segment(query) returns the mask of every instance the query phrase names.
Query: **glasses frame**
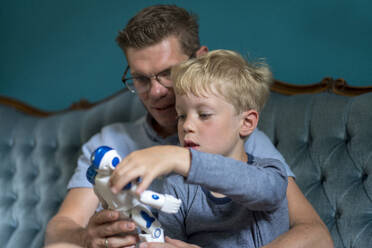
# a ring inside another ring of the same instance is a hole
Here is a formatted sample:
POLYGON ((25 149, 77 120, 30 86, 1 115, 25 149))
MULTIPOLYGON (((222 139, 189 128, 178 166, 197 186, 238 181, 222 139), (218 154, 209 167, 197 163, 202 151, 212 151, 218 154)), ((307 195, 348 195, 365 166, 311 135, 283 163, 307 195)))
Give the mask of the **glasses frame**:
MULTIPOLYGON (((133 77, 125 78, 130 68, 128 64, 127 66, 122 77, 122 81, 128 89, 130 92, 134 93, 138 92, 134 89, 131 89, 135 86, 129 86, 128 81, 136 78, 138 77, 133 77)), ((172 87, 173 86, 168 86, 164 85, 158 77, 159 77, 159 74, 163 73, 166 71, 171 69, 172 68, 168 68, 156 74, 149 77, 147 76, 142 76, 140 77, 145 77, 149 79, 151 84, 151 79, 154 77, 158 83, 162 85, 164 87, 168 89, 172 87)), ((149 90, 147 90, 143 92, 147 92, 149 90)))
MULTIPOLYGON (((137 91, 130 86, 129 87, 127 82, 130 80, 132 80, 137 77, 133 77, 125 78, 130 68, 128 64, 125 70, 121 79, 123 83, 128 89, 131 93, 135 94, 136 92, 137 91)), ((171 69, 171 67, 169 68, 164 70, 150 77, 145 76, 151 80, 151 78, 155 77, 156 81, 164 87, 168 89, 173 87, 171 86, 169 87, 164 85, 159 79, 158 76, 165 71, 171 69)), ((189 56, 188 60, 196 57, 196 52, 189 56)), ((143 92, 147 92, 149 90, 147 90, 143 92)), ((135 88, 134 85, 133 87, 135 88)))

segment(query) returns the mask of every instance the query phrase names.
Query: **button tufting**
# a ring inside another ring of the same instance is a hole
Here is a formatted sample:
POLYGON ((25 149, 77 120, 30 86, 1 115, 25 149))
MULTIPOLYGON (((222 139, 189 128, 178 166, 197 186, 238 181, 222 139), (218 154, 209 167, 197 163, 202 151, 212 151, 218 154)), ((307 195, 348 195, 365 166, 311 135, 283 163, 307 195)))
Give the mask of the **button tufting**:
POLYGON ((336 219, 340 219, 342 214, 341 210, 337 209, 335 213, 335 217, 336 219))
POLYGON ((321 177, 321 182, 322 184, 326 182, 326 178, 323 174, 321 177))
POLYGON ((368 177, 367 171, 366 173, 365 170, 362 174, 361 178, 362 182, 366 181, 368 177))
POLYGON ((321 173, 320 179, 320 183, 322 184, 326 182, 327 181, 327 177, 325 173, 321 173))

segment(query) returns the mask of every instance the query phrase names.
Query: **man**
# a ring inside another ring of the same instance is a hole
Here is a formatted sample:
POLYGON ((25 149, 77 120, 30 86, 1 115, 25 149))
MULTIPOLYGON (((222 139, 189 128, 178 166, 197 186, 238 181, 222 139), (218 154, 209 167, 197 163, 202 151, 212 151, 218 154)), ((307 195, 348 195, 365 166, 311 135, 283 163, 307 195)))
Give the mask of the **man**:
MULTIPOLYGON (((127 221, 118 221, 119 216, 118 212, 105 210, 95 213, 99 202, 91 187, 84 178, 86 169, 89 164, 89 156, 93 149, 100 145, 108 145, 114 147, 124 156, 135 150, 161 144, 177 144, 176 136, 177 130, 174 94, 169 76, 171 67, 194 56, 200 56, 208 51, 207 47, 200 45, 196 18, 185 10, 176 6, 158 5, 144 9, 131 19, 126 27, 117 38, 119 46, 123 49, 129 65, 123 78, 128 87, 137 93, 148 112, 148 116, 133 124, 118 124, 105 128, 91 139, 83 148, 83 154, 79 160, 77 170, 69 184, 69 191, 59 211, 48 224, 46 236, 46 244, 65 242, 71 243, 85 247, 132 247, 137 241, 137 236, 130 233, 135 229, 134 223, 127 221), (131 130, 139 130, 142 135, 130 136, 131 130), (127 75, 130 70, 131 76, 127 75)), ((293 173, 287 168, 289 176, 287 193, 290 223, 290 230, 273 241, 266 247, 332 247, 332 241, 327 229, 315 211, 303 195, 293 179, 293 173)), ((247 140, 246 148, 248 152, 259 157, 273 157, 283 159, 280 155, 262 132, 257 131, 247 140)), ((150 247, 196 247, 176 240, 168 239, 166 244, 151 244, 150 247)), ((169 155, 169 162, 176 157, 170 151, 169 155)))

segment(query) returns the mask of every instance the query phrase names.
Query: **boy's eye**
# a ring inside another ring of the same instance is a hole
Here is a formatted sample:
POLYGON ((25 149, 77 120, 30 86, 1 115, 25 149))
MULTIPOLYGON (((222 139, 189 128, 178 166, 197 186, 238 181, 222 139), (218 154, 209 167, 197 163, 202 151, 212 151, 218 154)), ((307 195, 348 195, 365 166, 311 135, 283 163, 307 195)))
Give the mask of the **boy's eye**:
POLYGON ((201 113, 200 112, 199 117, 203 120, 210 118, 212 114, 208 113, 201 113))

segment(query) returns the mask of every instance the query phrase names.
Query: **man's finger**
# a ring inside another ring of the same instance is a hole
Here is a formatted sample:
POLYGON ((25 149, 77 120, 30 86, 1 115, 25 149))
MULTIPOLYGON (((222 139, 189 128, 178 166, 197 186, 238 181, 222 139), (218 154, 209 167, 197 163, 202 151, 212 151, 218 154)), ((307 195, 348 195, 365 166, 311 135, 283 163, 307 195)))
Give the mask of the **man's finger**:
POLYGON ((135 230, 135 225, 133 222, 129 221, 119 221, 111 223, 101 225, 97 227, 96 232, 98 237, 102 237, 113 236, 115 235, 129 233, 135 230))
POLYGON ((97 225, 104 224, 106 223, 115 221, 119 219, 119 214, 117 211, 107 210, 103 210, 95 214, 92 218, 92 222, 96 224, 97 225))

